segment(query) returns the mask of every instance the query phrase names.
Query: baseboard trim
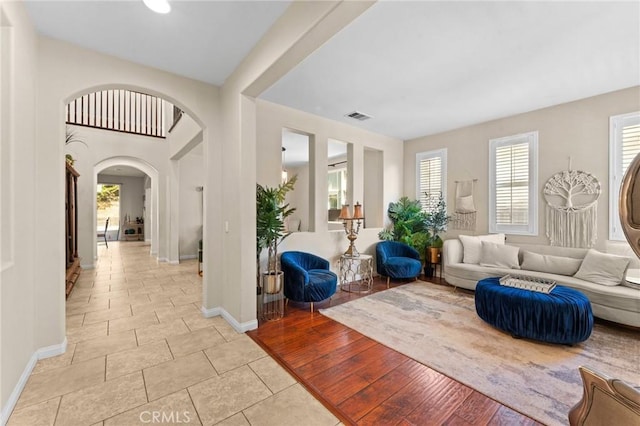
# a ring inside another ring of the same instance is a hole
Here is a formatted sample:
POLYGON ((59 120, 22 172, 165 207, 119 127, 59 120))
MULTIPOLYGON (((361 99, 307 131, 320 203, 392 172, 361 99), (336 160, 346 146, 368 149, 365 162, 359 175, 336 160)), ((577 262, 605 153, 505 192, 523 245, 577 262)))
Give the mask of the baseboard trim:
POLYGON ((198 257, 197 253, 196 255, 184 255, 180 256, 179 260, 187 260, 199 258, 198 257))
POLYGON ((255 329, 259 326, 257 320, 253 320, 246 322, 240 323, 222 307, 217 307, 208 309, 203 306, 201 310, 203 314, 206 318, 217 316, 222 316, 237 332, 242 333, 255 329))
POLYGON ((68 342, 66 336, 62 343, 41 348, 36 351, 37 355, 38 355, 38 359, 44 359, 60 355, 66 352, 68 342))
POLYGON ((89 263, 91 264, 81 264, 81 268, 84 269, 95 269, 95 264, 93 263, 89 263))
POLYGON ((4 426, 7 422, 35 366, 38 360, 47 358, 63 354, 66 350, 67 346, 67 339, 66 336, 62 343, 41 348, 38 349, 33 353, 8 399, 0 414, 0 425, 4 426))
POLYGON ((167 263, 169 262, 168 258, 164 258, 164 257, 162 258, 158 257, 157 260, 158 262, 163 263, 167 263))

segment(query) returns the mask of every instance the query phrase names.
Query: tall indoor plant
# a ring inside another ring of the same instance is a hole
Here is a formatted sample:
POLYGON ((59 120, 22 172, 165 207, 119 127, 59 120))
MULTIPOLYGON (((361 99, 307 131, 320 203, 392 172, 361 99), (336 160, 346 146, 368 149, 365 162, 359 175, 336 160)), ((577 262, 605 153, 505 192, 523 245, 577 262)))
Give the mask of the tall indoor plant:
POLYGON ((424 260, 425 252, 429 238, 429 234, 426 225, 426 215, 421 206, 419 201, 410 199, 407 197, 401 197, 399 201, 390 203, 387 211, 388 216, 392 223, 392 227, 382 230, 378 235, 381 240, 387 240, 403 242, 417 250, 420 254, 422 260, 424 260))
POLYGON ((256 191, 256 212, 257 262, 258 280, 260 279, 260 256, 265 247, 268 251, 267 269, 262 276, 262 285, 258 282, 258 292, 261 288, 268 293, 276 293, 280 291, 282 273, 279 269, 277 257, 277 246, 287 235, 285 231, 284 220, 294 212, 296 208, 289 208, 289 204, 284 203, 286 194, 294 188, 298 176, 293 176, 291 179, 275 187, 267 187, 257 184, 256 191))
MULTIPOLYGON (((439 194, 437 200, 431 204, 433 206, 426 212, 424 224, 429 233, 430 236, 427 243, 428 251, 428 259, 429 263, 439 263, 440 252, 443 242, 439 235, 442 232, 446 230, 446 227, 451 217, 447 215, 446 207, 446 203, 442 194, 439 194)), ((426 198, 433 198, 428 193, 426 198)))

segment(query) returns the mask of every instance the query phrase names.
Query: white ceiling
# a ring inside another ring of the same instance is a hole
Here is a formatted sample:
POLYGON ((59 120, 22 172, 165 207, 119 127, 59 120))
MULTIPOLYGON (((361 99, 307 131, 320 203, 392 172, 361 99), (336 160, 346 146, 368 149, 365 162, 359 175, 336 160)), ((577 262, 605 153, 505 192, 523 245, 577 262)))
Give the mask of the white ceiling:
POLYGON ((170 1, 172 9, 169 14, 163 15, 150 11, 141 0, 115 1, 38 1, 26 0, 27 8, 39 32, 47 36, 66 41, 121 58, 220 86, 269 28, 288 6, 291 1, 170 1))
POLYGON ((118 166, 113 166, 102 170, 99 174, 102 175, 118 176, 135 177, 145 177, 146 175, 145 173, 133 167, 121 165, 116 165, 118 166))
POLYGON ((640 84, 640 2, 434 2, 384 1, 373 6, 262 95, 267 100, 405 140, 588 97, 640 84), (343 117, 355 109, 375 118, 361 122, 343 117))
MULTIPOLYGON (((401 139, 409 139, 604 93, 640 84, 640 1, 496 2, 392 1, 378 2, 263 94, 264 99, 401 139), (343 117, 354 109, 372 115, 373 119, 361 122, 343 117)), ((167 15, 158 15, 147 9, 141 1, 54 1, 37 2, 28 0, 27 6, 38 30, 46 35, 178 74, 220 85, 286 8, 290 1, 171 1, 173 11, 167 15)))

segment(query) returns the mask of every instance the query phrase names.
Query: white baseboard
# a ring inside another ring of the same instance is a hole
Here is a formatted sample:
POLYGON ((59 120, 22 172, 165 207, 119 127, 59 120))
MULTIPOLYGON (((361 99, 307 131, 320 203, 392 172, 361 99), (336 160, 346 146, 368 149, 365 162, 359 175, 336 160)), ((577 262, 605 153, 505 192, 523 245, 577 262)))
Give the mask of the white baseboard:
POLYGON ((66 336, 62 343, 41 348, 36 351, 37 355, 38 355, 38 359, 44 359, 60 355, 66 352, 68 342, 66 336))
POLYGON ((167 263, 169 263, 171 265, 179 265, 179 260, 175 261, 177 260, 168 260, 167 263))
POLYGON ((37 349, 32 355, 16 384, 0 414, 0 425, 4 426, 7 422, 36 364, 39 359, 43 359, 63 354, 66 350, 67 346, 67 340, 65 336, 64 341, 59 344, 37 349))
POLYGON ((237 332, 242 333, 255 329, 259 326, 257 320, 253 320, 246 322, 240 323, 223 308, 219 307, 208 309, 203 306, 201 310, 203 314, 206 318, 217 316, 222 316, 237 332))
POLYGON ((95 265, 94 263, 90 263, 88 264, 81 264, 81 268, 84 269, 95 269, 95 265))
POLYGON ((198 257, 197 253, 196 255, 182 255, 180 256, 180 260, 184 260, 197 259, 198 257))
POLYGON ((158 262, 163 263, 167 263, 170 261, 166 258, 162 258, 158 257, 157 260, 158 262))

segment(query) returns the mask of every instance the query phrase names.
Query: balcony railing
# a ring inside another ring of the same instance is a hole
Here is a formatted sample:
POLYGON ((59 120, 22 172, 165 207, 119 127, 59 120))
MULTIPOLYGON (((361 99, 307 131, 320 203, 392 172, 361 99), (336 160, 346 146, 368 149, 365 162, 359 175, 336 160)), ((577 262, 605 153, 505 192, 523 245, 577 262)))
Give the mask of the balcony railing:
POLYGON ((163 99, 147 94, 121 89, 105 90, 84 95, 70 102, 66 108, 66 122, 69 124, 99 128, 109 130, 162 138, 166 138, 165 119, 165 109, 168 104, 163 99))

